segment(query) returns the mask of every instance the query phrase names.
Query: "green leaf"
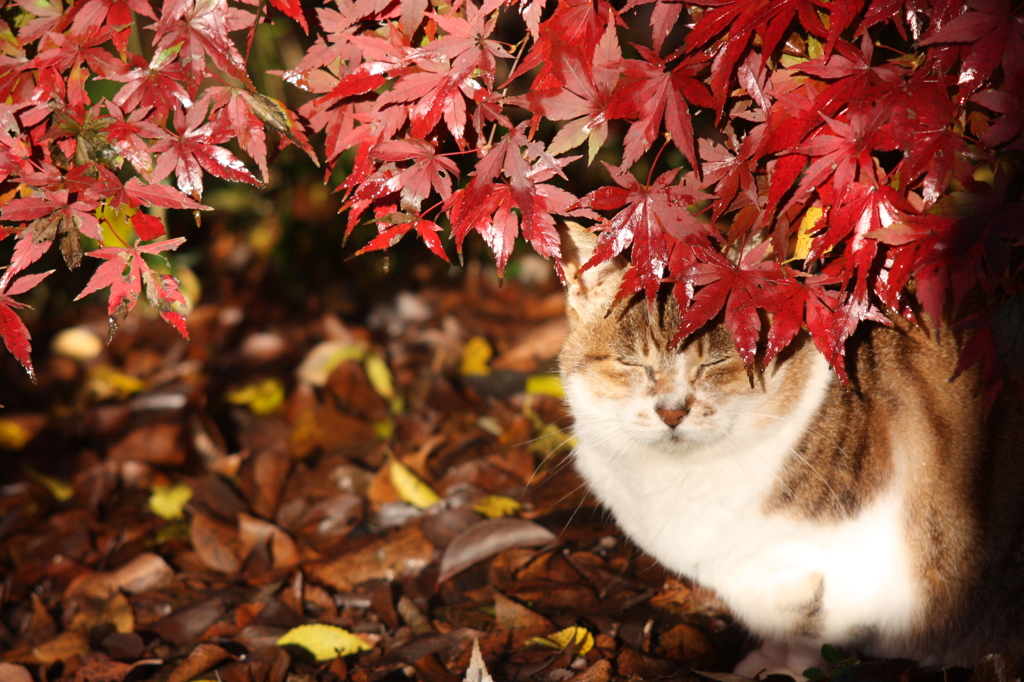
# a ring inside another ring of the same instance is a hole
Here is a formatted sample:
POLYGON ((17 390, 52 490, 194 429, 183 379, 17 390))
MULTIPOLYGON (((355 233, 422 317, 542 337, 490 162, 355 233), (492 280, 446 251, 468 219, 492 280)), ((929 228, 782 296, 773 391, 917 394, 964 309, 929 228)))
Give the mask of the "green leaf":
POLYGON ((822 645, 821 650, 821 654, 824 660, 831 665, 836 665, 841 660, 841 656, 835 647, 827 643, 822 645))
POLYGON ((812 667, 803 671, 804 678, 805 677, 812 682, 817 682, 826 678, 827 676, 825 672, 821 669, 812 667))

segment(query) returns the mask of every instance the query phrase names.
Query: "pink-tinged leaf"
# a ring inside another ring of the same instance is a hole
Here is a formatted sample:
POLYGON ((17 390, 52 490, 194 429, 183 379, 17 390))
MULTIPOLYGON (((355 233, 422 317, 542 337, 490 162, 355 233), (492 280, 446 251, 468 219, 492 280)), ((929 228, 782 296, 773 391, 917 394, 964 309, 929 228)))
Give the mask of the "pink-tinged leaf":
POLYGON ((230 13, 226 0, 210 0, 199 3, 175 3, 170 8, 166 7, 156 29, 158 38, 157 51, 180 45, 180 62, 187 66, 186 79, 191 90, 195 93, 206 72, 206 57, 210 58, 217 67, 243 83, 247 88, 255 89, 246 71, 245 61, 228 34, 229 30, 228 20, 230 13))
POLYGON ((665 40, 674 28, 684 7, 683 1, 661 0, 656 3, 651 15, 650 22, 654 52, 660 55, 665 40))
POLYGON ((172 308, 172 304, 178 304, 184 306, 186 302, 179 289, 179 284, 176 278, 168 274, 155 273, 143 265, 142 278, 145 283, 147 298, 152 306, 159 311, 161 318, 173 326, 185 340, 190 340, 184 317, 172 308))
POLYGON ((13 282, 3 294, 7 296, 14 296, 22 294, 32 289, 48 276, 54 272, 54 270, 45 271, 45 272, 22 276, 13 282))
POLYGON ((5 280, 17 273, 22 271, 43 256, 52 245, 57 233, 57 221, 47 218, 35 222, 18 235, 18 240, 15 244, 10 264, 4 275, 5 280))
POLYGON ((415 33, 423 22, 425 12, 428 6, 428 0, 401 0, 400 4, 401 8, 401 13, 399 22, 401 29, 406 36, 412 38, 415 33))
MULTIPOLYGON (((448 158, 437 154, 433 145, 421 140, 393 140, 376 144, 370 151, 371 157, 394 163, 408 161, 412 164, 400 169, 397 173, 382 179, 383 184, 380 189, 389 193, 400 190, 403 210, 418 212, 421 203, 430 193, 432 187, 444 201, 452 195, 452 177, 458 178, 459 170, 455 163, 448 158)), ((363 186, 368 188, 375 184, 368 179, 363 186)), ((357 198, 362 193, 357 192, 357 198)))
POLYGON ((139 211, 133 215, 131 220, 134 229, 139 238, 145 241, 155 239, 165 234, 165 229, 163 221, 155 216, 139 211))
POLYGON ((187 241, 183 237, 176 238, 148 244, 139 245, 135 247, 139 252, 153 254, 155 255, 168 250, 175 250, 187 241))
POLYGON ((118 203, 126 203, 132 207, 145 206, 158 206, 166 208, 196 210, 212 210, 211 208, 192 199, 173 187, 162 184, 144 184, 137 178, 133 177, 125 183, 123 191, 124 198, 128 201, 118 203))
POLYGON ((90 294, 105 288, 114 286, 121 282, 121 276, 127 264, 127 259, 121 257, 121 253, 127 250, 114 247, 107 247, 88 253, 94 257, 105 258, 107 261, 98 266, 84 289, 75 297, 75 302, 90 294), (103 254, 99 254, 102 250, 103 254))
MULTIPOLYGON (((55 202, 46 197, 35 194, 31 196, 13 199, 0 209, 0 219, 14 222, 32 220, 47 216, 55 210, 55 202)), ((66 194, 63 201, 66 202, 66 194)))

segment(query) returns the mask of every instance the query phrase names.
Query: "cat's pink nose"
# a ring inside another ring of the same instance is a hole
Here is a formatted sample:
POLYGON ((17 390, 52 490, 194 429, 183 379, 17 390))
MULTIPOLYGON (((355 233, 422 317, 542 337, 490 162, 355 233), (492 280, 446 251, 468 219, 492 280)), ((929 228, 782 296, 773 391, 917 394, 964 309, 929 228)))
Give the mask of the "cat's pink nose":
POLYGON ((673 428, 679 425, 689 412, 689 410, 685 409, 670 410, 668 409, 656 409, 656 412, 663 421, 664 423, 673 428))

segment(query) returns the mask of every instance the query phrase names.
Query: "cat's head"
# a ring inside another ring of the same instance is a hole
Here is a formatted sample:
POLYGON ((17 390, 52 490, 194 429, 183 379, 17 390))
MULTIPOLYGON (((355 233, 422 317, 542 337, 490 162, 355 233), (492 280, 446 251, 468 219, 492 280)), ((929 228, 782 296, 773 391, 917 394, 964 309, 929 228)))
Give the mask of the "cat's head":
POLYGON ((559 360, 570 408, 576 421, 576 431, 613 442, 625 449, 637 445, 684 451, 739 437, 747 437, 759 430, 770 428, 799 392, 790 390, 784 375, 792 374, 794 367, 780 368, 777 362, 755 377, 753 388, 728 331, 719 323, 712 323, 673 348, 671 344, 679 325, 679 308, 673 296, 663 294, 651 305, 641 296, 612 305, 628 264, 619 258, 579 273, 580 267, 590 258, 596 243, 595 237, 581 228, 564 228, 562 248, 567 284, 567 309, 570 330, 559 360))

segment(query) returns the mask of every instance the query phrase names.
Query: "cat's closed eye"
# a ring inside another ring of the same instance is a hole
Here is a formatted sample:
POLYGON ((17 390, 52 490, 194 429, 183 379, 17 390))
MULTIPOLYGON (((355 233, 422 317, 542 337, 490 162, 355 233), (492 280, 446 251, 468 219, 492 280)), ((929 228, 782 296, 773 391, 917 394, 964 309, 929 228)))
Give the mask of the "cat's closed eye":
POLYGON ((655 372, 653 367, 649 365, 631 358, 616 357, 616 361, 621 365, 627 367, 643 369, 646 373, 647 377, 652 381, 656 381, 655 372))

